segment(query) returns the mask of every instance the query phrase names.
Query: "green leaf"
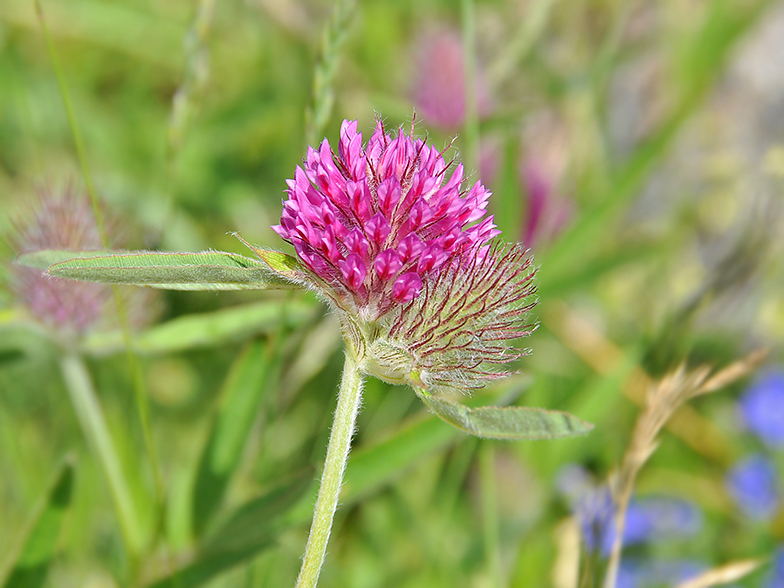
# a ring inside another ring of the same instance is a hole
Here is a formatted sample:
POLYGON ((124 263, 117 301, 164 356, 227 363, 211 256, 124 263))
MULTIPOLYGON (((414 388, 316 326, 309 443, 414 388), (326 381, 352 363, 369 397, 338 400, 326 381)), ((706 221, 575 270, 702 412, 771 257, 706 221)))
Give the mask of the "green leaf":
MULTIPOLYGON (((282 300, 266 301, 229 308, 207 313, 182 316, 150 328, 133 337, 132 346, 135 352, 150 355, 175 352, 193 348, 219 345, 234 341, 241 341, 251 336, 270 332, 282 325, 295 327, 312 320, 320 307, 310 300, 282 300)), ((125 350, 121 332, 90 334, 82 347, 91 353, 104 353, 125 350)))
MULTIPOLYGON (((52 276, 77 280, 107 283, 139 285, 176 290, 227 290, 285 288, 294 287, 290 280, 267 263, 254 260, 237 254, 213 251, 188 253, 147 252, 143 251, 106 253, 101 251, 89 252, 70 252, 45 250, 20 256, 17 263, 40 268, 49 262, 47 273, 52 276)), ((298 264, 294 258, 286 255, 288 265, 298 264)), ((281 265, 280 253, 274 252, 277 265, 281 265)))
POLYGON ((63 518, 70 504, 73 484, 74 470, 73 458, 68 457, 58 466, 52 483, 34 512, 26 530, 20 539, 16 558, 10 562, 8 575, 0 585, 4 588, 35 588, 44 585, 50 563, 55 554, 63 518))
POLYGON ((271 386, 276 343, 261 339, 250 343, 232 366, 221 394, 221 401, 208 438, 200 459, 193 491, 192 512, 193 529, 197 537, 201 535, 221 504, 226 488, 240 461, 253 424, 256 420, 259 406, 264 395, 271 386))
POLYGON ((530 440, 551 439, 586 434, 592 429, 593 425, 564 412, 538 408, 517 406, 507 407, 488 406, 472 408, 447 400, 435 397, 420 389, 416 393, 432 411, 444 421, 468 433, 479 437, 509 440, 530 440))
POLYGON ((15 261, 16 264, 23 265, 44 271, 48 270, 50 266, 60 263, 75 259, 94 257, 104 255, 110 255, 117 252, 105 250, 81 251, 57 250, 40 250, 34 252, 22 254, 15 261))
POLYGON ((312 496, 316 496, 313 471, 307 471, 293 480, 279 485, 257 498, 250 501, 237 509, 229 519, 210 537, 191 563, 170 575, 153 583, 149 588, 193 588, 202 584, 261 551, 273 545, 281 532, 293 526, 289 514, 294 506, 307 503, 306 512, 312 508, 312 496))

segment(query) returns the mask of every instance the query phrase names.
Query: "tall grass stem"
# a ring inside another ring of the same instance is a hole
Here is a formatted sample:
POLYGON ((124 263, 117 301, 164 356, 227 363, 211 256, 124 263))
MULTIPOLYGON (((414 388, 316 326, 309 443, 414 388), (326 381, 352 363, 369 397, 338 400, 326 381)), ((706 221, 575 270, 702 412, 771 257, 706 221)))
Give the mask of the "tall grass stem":
POLYGON ((91 378, 82 358, 78 354, 64 352, 60 359, 60 365, 65 384, 78 420, 91 450, 97 459, 109 486, 110 492, 119 521, 122 534, 131 554, 138 557, 145 545, 145 533, 142 526, 142 522, 133 500, 131 490, 123 472, 120 460, 103 413, 97 398, 91 378))
POLYGON ((492 441, 483 440, 480 444, 479 459, 480 476, 482 492, 482 512, 486 569, 490 585, 500 588, 504 585, 501 567, 499 532, 500 526, 498 509, 495 458, 495 447, 492 441))
MULTIPOLYGON (((46 23, 40 0, 35 0, 36 13, 39 20, 56 77, 79 163, 103 248, 110 249, 110 242, 104 218, 97 195, 87 159, 83 138, 79 128, 70 95, 53 40, 46 23)), ((158 501, 162 503, 164 492, 157 451, 151 433, 149 420, 149 406, 147 395, 136 358, 132 350, 132 339, 126 306, 119 289, 116 285, 112 285, 112 291, 126 351, 126 355, 134 391, 135 401, 139 415, 146 450, 152 463, 152 468, 158 501)))
POLYGON ((314 69, 314 73, 311 104, 307 108, 305 114, 305 132, 306 144, 313 146, 320 142, 331 116, 335 100, 334 81, 340 61, 341 51, 347 37, 353 15, 356 11, 357 0, 336 0, 332 17, 324 31, 322 39, 319 57, 314 69))

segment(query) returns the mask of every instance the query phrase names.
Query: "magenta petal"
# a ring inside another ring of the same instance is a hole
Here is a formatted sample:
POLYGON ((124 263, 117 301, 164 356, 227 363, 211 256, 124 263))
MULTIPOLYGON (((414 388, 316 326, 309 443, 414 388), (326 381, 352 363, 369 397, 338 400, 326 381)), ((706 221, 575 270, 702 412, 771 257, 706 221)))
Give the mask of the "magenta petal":
POLYGON ((399 277, 395 282, 392 289, 392 299, 399 303, 405 303, 409 302, 415 298, 420 294, 422 287, 422 281, 419 275, 415 272, 407 272, 399 277))
POLYGON ((420 257, 417 267, 417 271, 420 275, 424 275, 433 269, 437 268, 446 260, 447 254, 442 248, 437 245, 430 245, 425 249, 420 257))
POLYGON ((404 264, 419 256, 425 246, 420 238, 416 234, 412 233, 402 239, 398 246, 397 251, 404 264))
POLYGON ((375 243, 379 248, 383 247, 391 231, 390 225, 385 216, 381 212, 377 212, 365 225, 365 231, 371 242, 375 243))
POLYGON ((383 280, 387 280, 396 275, 398 271, 402 268, 403 264, 397 252, 392 249, 388 249, 381 252, 377 257, 374 265, 377 275, 383 280))
POLYGON ((369 247, 369 243, 361 230, 355 228, 347 233, 343 241, 349 253, 358 254, 362 260, 368 259, 369 247))
POLYGON ((367 272, 366 266, 360 257, 356 254, 350 254, 345 260, 339 262, 339 267, 347 284, 352 291, 356 292, 361 288, 364 282, 367 272))
POLYGON ((378 198, 381 211, 386 217, 391 218, 393 212, 400 199, 401 193, 401 188, 400 183, 397 178, 391 177, 381 183, 378 188, 378 198))

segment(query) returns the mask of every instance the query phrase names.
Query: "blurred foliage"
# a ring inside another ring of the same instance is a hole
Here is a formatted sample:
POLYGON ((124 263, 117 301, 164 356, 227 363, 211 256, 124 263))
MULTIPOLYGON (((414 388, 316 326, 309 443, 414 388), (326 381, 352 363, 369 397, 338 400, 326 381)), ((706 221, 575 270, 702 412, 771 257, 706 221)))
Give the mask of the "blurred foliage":
MULTIPOLYGON (((470 12, 447 0, 328 2, 313 0, 181 1, 73 0, 42 3, 98 193, 112 214, 122 219, 119 236, 128 248, 248 253, 228 232, 267 247, 287 248, 270 229, 279 217, 285 183, 306 152, 305 134, 322 132, 334 143, 342 119, 358 119, 367 136, 377 115, 393 126, 410 123, 422 40, 443 30, 475 31, 473 69, 492 102, 458 129, 439 129, 418 112, 417 129, 436 143, 476 155, 479 176, 492 189, 497 223, 508 240, 522 240, 533 213, 532 168, 545 177, 547 202, 567 220, 536 239, 540 328, 526 343, 535 351, 519 365, 524 374, 470 400, 477 405, 505 400, 568 411, 597 425, 587 438, 509 443, 471 439, 428 415, 411 391, 369 381, 321 587, 567 587, 560 578, 568 504, 555 488, 563 465, 579 462, 602 481, 619 462, 639 408, 628 394, 630 378, 641 369, 656 379, 682 362, 722 366, 758 347, 772 347, 768 362, 780 363, 784 318, 781 214, 784 87, 784 2, 768 0, 579 0, 477 1, 470 12)), ((3 239, 0 327, 0 563, 12 586, 44 585, 38 577, 13 583, 28 560, 47 569, 51 586, 292 586, 304 542, 342 363, 338 327, 316 300, 304 294, 167 292, 159 296, 159 318, 133 336, 157 459, 151 458, 134 398, 133 377, 119 332, 93 332, 80 346, 133 502, 149 535, 139 554, 125 544, 100 464, 82 431, 58 367, 59 344, 15 300, 10 239, 3 239)), ((711 566, 746 557, 768 557, 784 538, 782 516, 765 525, 744 519, 722 486, 728 465, 760 446, 741 426, 734 400, 743 383, 694 402, 678 427, 671 426, 638 481, 638 493, 681 497, 700 505, 706 522, 696 538, 633 547, 632 555, 652 559, 687 557, 711 566)), ((0 2, 0 209, 0 234, 9 235, 42 186, 84 185, 51 59, 31 0, 0 2)), ((769 571, 764 566, 739 584, 760 587, 769 571)))

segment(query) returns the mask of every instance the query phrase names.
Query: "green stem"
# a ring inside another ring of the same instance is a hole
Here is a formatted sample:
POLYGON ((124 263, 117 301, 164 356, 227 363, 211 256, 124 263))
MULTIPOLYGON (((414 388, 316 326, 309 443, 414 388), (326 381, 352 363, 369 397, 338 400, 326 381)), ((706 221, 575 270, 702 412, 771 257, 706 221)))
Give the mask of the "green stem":
POLYGON ((334 83, 340 61, 342 48, 347 38, 352 19, 356 11, 357 0, 335 0, 332 16, 323 33, 319 58, 315 65, 312 92, 312 100, 306 109, 305 116, 305 131, 306 145, 314 146, 319 144, 331 116, 335 100, 335 92, 334 83))
MULTIPOLYGON (((78 162, 80 166, 103 249, 110 249, 110 242, 102 209, 100 205, 90 170, 83 138, 79 128, 65 77, 59 62, 55 45, 48 28, 40 0, 35 0, 34 5, 57 80, 66 116, 71 133, 78 162)), ((132 340, 126 306, 117 285, 112 283, 113 296, 126 350, 126 355, 133 384, 135 399, 140 420, 146 450, 151 460, 158 501, 162 504, 164 493, 163 484, 157 451, 152 438, 149 415, 149 406, 146 393, 136 357, 132 350, 132 340)))
POLYGON ((302 565, 295 588, 315 588, 323 563, 340 492, 361 398, 363 379, 353 352, 349 347, 346 352, 346 357, 332 429, 327 450, 326 459, 302 565))
POLYGON ((82 358, 74 353, 64 353, 59 360, 67 390, 77 417, 91 450, 97 458, 108 484, 118 517, 123 536, 130 553, 139 556, 145 543, 144 532, 141 526, 141 519, 136 511, 130 489, 121 467, 119 457, 94 390, 91 378, 82 358))

